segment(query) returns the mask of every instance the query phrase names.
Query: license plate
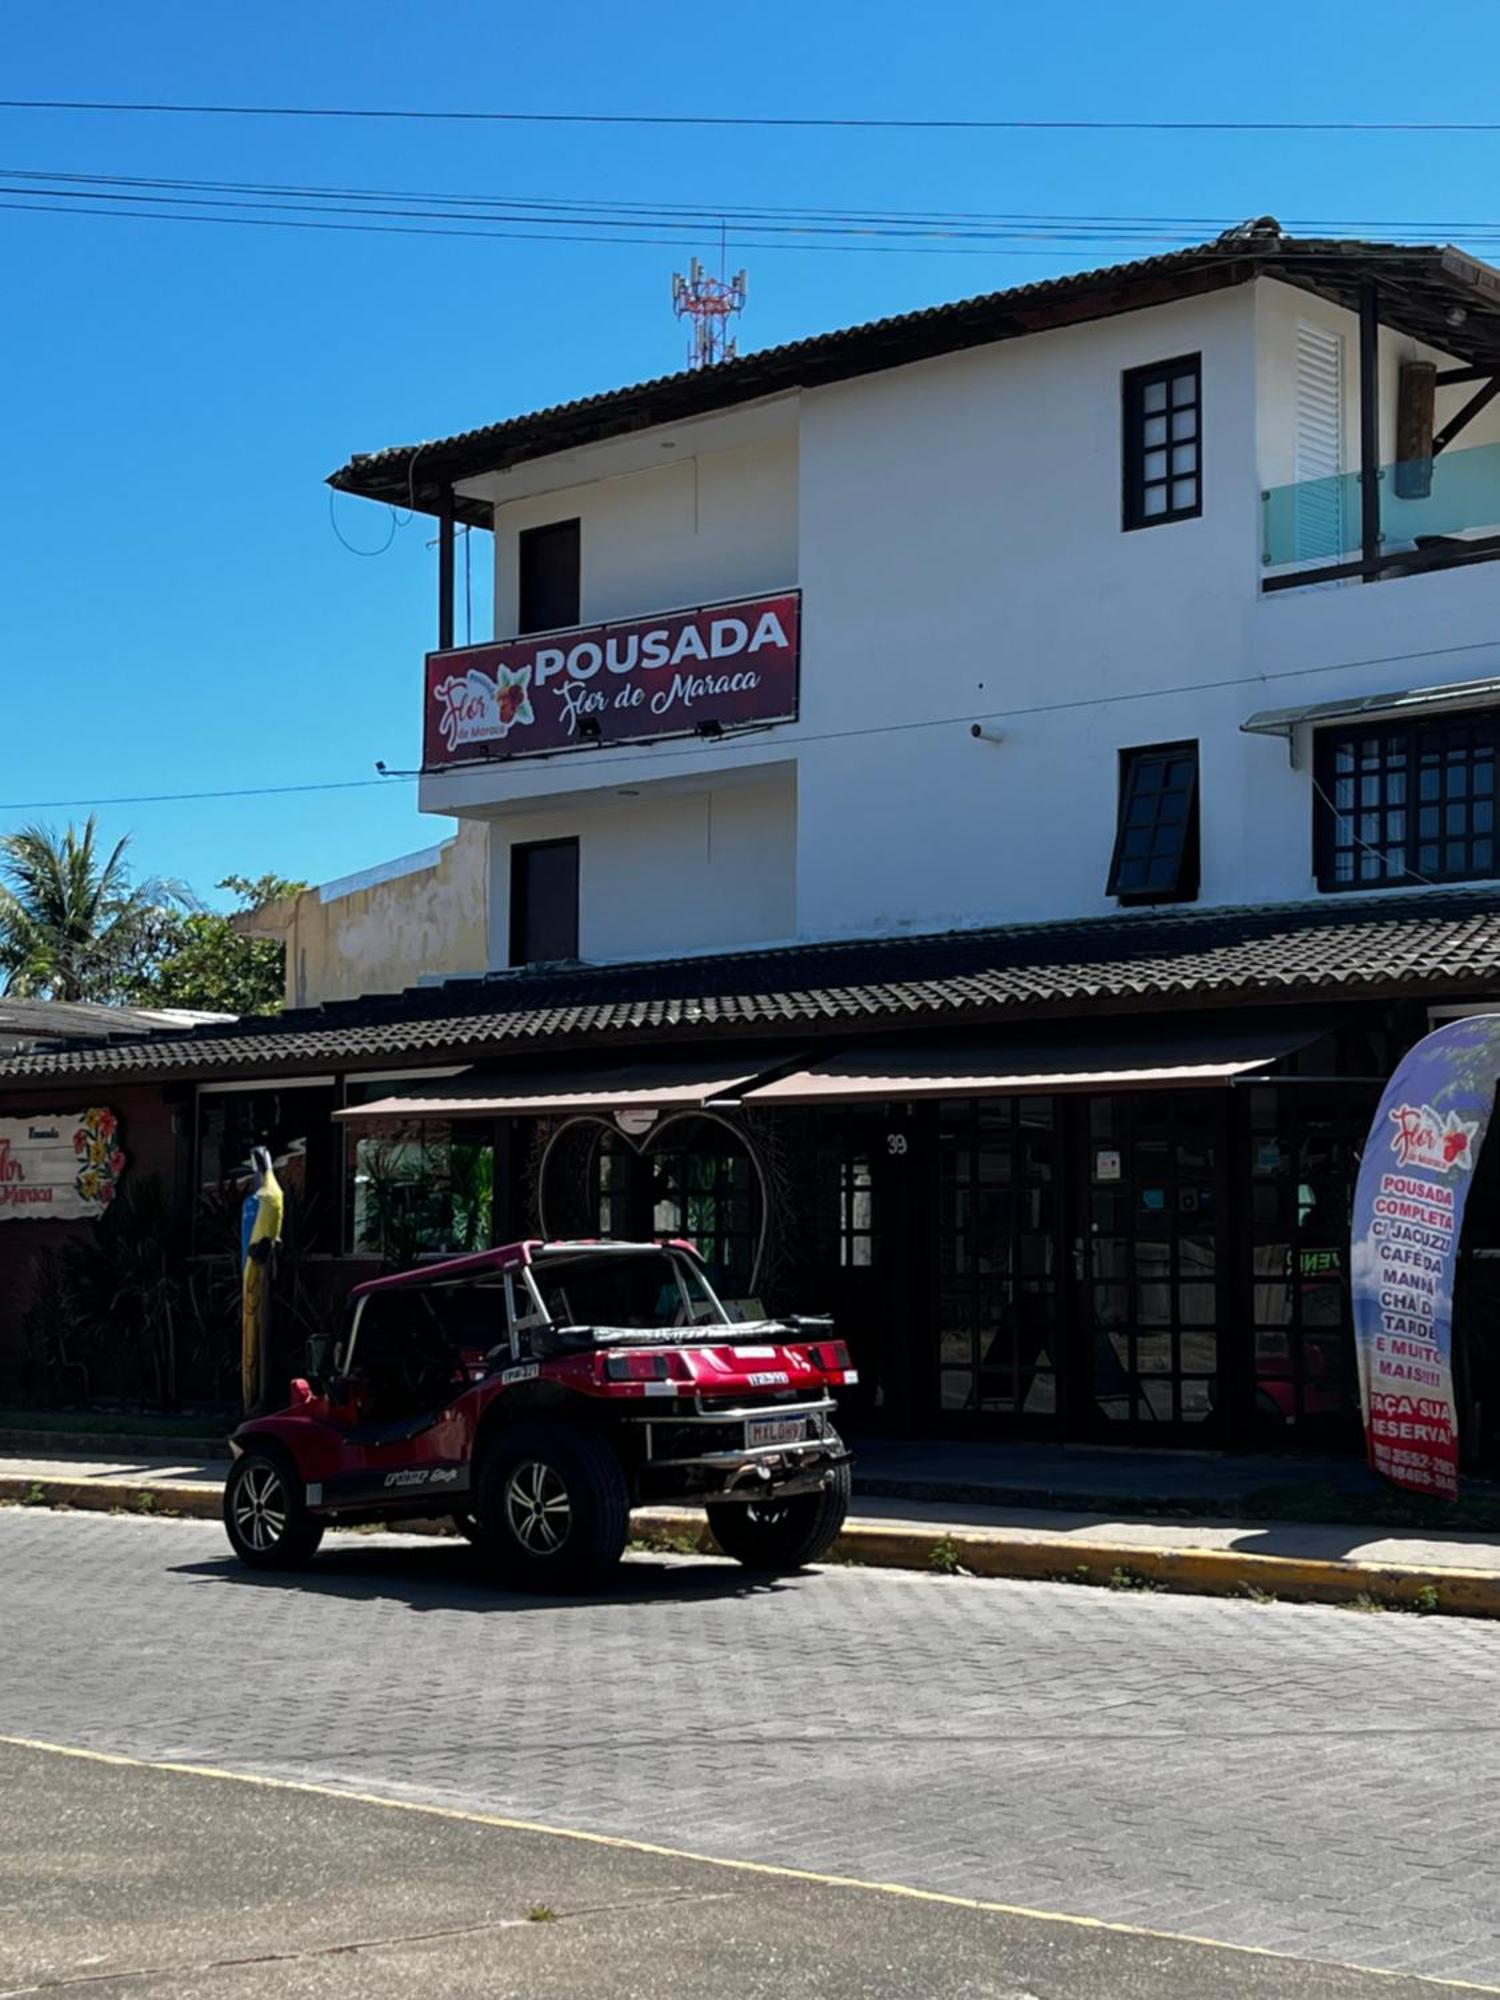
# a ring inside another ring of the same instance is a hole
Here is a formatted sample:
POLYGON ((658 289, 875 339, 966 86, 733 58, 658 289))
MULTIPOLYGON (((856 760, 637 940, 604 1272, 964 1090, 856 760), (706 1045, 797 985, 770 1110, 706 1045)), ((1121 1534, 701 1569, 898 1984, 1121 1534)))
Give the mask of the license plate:
POLYGON ((773 1417, 746 1420, 746 1446, 752 1448, 803 1442, 807 1434, 807 1421, 804 1417, 792 1418, 773 1417))

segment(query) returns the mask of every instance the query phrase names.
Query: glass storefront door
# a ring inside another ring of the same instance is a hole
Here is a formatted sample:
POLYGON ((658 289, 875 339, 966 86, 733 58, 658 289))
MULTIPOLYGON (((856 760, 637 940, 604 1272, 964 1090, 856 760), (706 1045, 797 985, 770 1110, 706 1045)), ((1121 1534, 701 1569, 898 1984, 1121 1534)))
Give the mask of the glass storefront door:
POLYGON ((1060 1214, 1061 1138, 1056 1099, 1040 1097, 945 1101, 938 1109, 939 1404, 944 1413, 980 1418, 999 1429, 1019 1423, 1052 1434, 1059 1404, 1059 1343, 1062 1323, 1060 1214))
POLYGON ((1224 1248, 1223 1125, 1226 1092, 1166 1091, 1091 1097, 1079 1107, 1084 1163, 1079 1193, 1083 1211, 1074 1245, 1078 1334, 1075 1349, 1084 1365, 1077 1416, 1083 1433, 1107 1441, 1217 1444, 1224 1248))

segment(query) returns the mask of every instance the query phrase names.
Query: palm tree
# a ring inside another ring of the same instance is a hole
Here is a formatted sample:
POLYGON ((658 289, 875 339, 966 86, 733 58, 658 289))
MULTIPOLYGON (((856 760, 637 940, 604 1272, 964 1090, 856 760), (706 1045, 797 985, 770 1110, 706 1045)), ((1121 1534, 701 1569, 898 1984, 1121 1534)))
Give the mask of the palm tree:
POLYGON ((81 830, 70 823, 60 838, 53 829, 34 824, 0 838, 0 971, 4 991, 17 997, 103 1001, 114 1000, 132 965, 139 959, 168 905, 187 900, 179 886, 155 879, 133 885, 125 858, 130 836, 122 837, 106 855, 99 841, 96 815, 90 815, 81 830))

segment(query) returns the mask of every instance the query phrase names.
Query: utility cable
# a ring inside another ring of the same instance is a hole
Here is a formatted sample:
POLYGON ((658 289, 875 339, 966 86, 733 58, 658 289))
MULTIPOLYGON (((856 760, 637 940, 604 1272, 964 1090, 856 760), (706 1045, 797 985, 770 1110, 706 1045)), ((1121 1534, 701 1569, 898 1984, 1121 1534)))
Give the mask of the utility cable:
MULTIPOLYGON (((1005 721, 1227 689, 1249 687, 1402 662, 1443 657, 1475 651, 1491 652, 1500 640, 1494 637, 1472 642, 1199 682, 1090 695, 1008 708, 802 734, 786 740, 788 749, 799 750, 806 745, 938 728, 969 727, 974 721, 1005 721)), ((367 788, 394 782, 412 782, 421 776, 497 765, 502 760, 476 759, 423 774, 420 770, 386 771, 374 779, 109 798, 0 802, 0 812, 73 809, 130 804, 153 804, 367 788)), ((674 749, 657 739, 603 745, 592 754, 649 752, 653 763, 702 755, 707 745, 702 740, 674 749)), ((737 734, 731 731, 715 741, 721 748, 735 745, 737 734)), ((584 752, 545 752, 546 757, 584 752)))
POLYGON ((766 129, 770 130, 1065 133, 1086 132, 1192 134, 1491 134, 1500 132, 1500 121, 1412 120, 1269 120, 1050 118, 894 118, 890 117, 486 110, 482 109, 260 105, 116 100, 0 99, 0 110, 112 114, 415 122, 446 122, 568 126, 766 129))

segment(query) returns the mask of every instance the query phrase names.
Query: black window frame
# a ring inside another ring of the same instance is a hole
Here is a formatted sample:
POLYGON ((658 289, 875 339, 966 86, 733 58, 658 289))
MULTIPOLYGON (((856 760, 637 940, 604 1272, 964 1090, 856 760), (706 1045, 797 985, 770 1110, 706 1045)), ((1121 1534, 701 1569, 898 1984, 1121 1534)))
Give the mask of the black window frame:
POLYGON ((1126 906, 1196 901, 1201 880, 1200 801, 1200 757, 1197 739, 1125 748, 1119 751, 1117 823, 1106 892, 1126 906), (1122 886, 1127 863, 1141 858, 1126 854, 1127 836, 1145 823, 1155 828, 1180 824, 1183 830, 1172 882, 1142 886, 1122 886), (1182 788, 1161 783, 1152 787, 1147 781, 1155 766, 1169 766, 1186 758, 1191 764, 1186 807, 1180 821, 1153 816, 1149 822, 1130 823, 1131 810, 1136 801, 1162 800, 1182 788))
POLYGON ((517 541, 517 636, 577 627, 581 617, 581 518, 571 517, 539 524, 520 532, 517 541), (559 570, 542 573, 542 562, 556 559, 551 552, 564 549, 559 570))
POLYGON ((340 1247, 338 1194, 342 1142, 332 1116, 342 1099, 336 1085, 328 1080, 284 1079, 268 1081, 248 1080, 231 1090, 199 1089, 193 1107, 192 1138, 193 1170, 192 1251, 198 1257, 237 1256, 241 1207, 252 1181, 250 1147, 266 1146, 288 1201, 302 1210, 292 1223, 304 1250, 315 1255, 338 1254, 340 1247), (222 1127, 210 1142, 208 1126, 222 1127))
POLYGON ((1122 377, 1123 526, 1126 532, 1199 518, 1203 511, 1204 428, 1201 351, 1127 370, 1122 377), (1197 461, 1191 474, 1174 474, 1170 461, 1173 450, 1192 443, 1197 461), (1172 489, 1180 479, 1192 477, 1195 498, 1190 506, 1171 506, 1172 489), (1193 376, 1194 392, 1191 404, 1173 402, 1173 381, 1186 374, 1193 376), (1174 436, 1171 418, 1190 407, 1194 417, 1192 438, 1174 436), (1148 454, 1159 449, 1169 456, 1162 478, 1146 478, 1148 454), (1163 441, 1146 443, 1147 420, 1158 415, 1169 418, 1163 441), (1161 512, 1146 512, 1146 493, 1164 487, 1168 506, 1161 512), (1166 387, 1163 411, 1146 410, 1147 391, 1158 385, 1166 387))
POLYGON ((1500 877, 1497 787, 1500 777, 1500 709, 1476 708, 1440 714, 1315 728, 1313 750, 1313 868, 1321 894, 1366 893, 1386 888, 1490 881, 1500 877), (1366 872, 1366 857, 1374 854, 1387 864, 1378 872, 1366 872), (1468 849, 1467 861, 1454 866, 1451 851, 1459 845, 1468 849), (1402 856, 1398 870, 1388 864, 1397 848, 1402 856), (1467 753, 1457 766, 1450 761, 1460 749, 1467 753), (1347 856, 1348 874, 1340 877, 1340 863, 1347 856), (1344 820, 1350 821, 1346 838, 1339 838, 1344 820))
POLYGON ((578 959, 579 950, 581 852, 579 838, 573 837, 513 843, 510 848, 509 963, 512 968, 578 959), (571 950, 532 955, 526 948, 526 934, 530 926, 530 888, 526 875, 532 859, 543 852, 555 853, 564 850, 572 850, 572 899, 571 950))

